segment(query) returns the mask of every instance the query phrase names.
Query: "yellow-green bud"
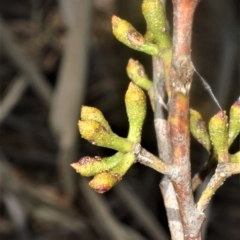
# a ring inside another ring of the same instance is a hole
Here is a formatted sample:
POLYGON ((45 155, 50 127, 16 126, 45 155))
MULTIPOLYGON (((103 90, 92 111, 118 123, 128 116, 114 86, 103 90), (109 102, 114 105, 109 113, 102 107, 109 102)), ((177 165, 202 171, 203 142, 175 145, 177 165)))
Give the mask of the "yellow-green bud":
POLYGON ((92 187, 95 191, 99 193, 103 193, 109 190, 115 185, 119 182, 120 182, 124 174, 125 174, 135 161, 135 157, 133 153, 126 153, 123 157, 119 164, 112 168, 111 170, 100 173, 94 176, 93 180, 89 182, 90 187, 92 187))
POLYGON ((152 33, 154 37, 157 42, 158 46, 161 51, 166 49, 170 47, 171 45, 170 39, 167 32, 167 24, 165 12, 163 4, 158 0, 144 0, 142 4, 142 11, 146 21, 148 28, 152 33))
POLYGON ((107 129, 98 122, 94 120, 90 120, 84 121, 79 120, 78 123, 79 130, 82 137, 87 140, 91 142, 92 144, 103 147, 114 149, 121 152, 128 152, 132 150, 133 143, 124 138, 122 138, 113 133, 111 130, 107 129))
POLYGON ((121 178, 118 174, 114 175, 113 175, 107 171, 105 172, 103 172, 96 175, 94 177, 89 183, 89 186, 95 190, 97 192, 102 194, 103 193, 109 190, 121 180, 121 178))
POLYGON ((229 158, 228 147, 228 128, 227 117, 224 111, 220 111, 210 119, 209 124, 209 131, 211 140, 214 147, 218 156, 218 161, 221 162, 228 162, 229 158))
POLYGON ((151 55, 158 55, 159 51, 157 46, 154 44, 146 42, 144 38, 131 24, 124 20, 116 16, 112 16, 112 28, 114 36, 121 42, 123 43, 129 47, 139 51, 141 51, 151 55))
POLYGON ((211 143, 209 135, 207 129, 205 121, 202 118, 201 114, 198 112, 192 109, 190 109, 190 130, 194 138, 201 144, 202 144, 205 149, 209 152, 210 152, 212 146, 211 143))
POLYGON ((129 125, 128 139, 138 144, 141 140, 142 127, 146 116, 146 96, 142 89, 137 86, 137 85, 133 83, 129 83, 128 89, 125 95, 125 101, 129 125))
POLYGON ((128 77, 137 85, 143 89, 147 91, 149 90, 152 85, 152 83, 148 78, 144 68, 140 63, 139 61, 131 59, 129 59, 128 64, 126 69, 127 71, 128 77))
POLYGON ((105 118, 100 110, 96 108, 87 106, 82 106, 81 110, 81 114, 80 116, 82 121, 90 120, 94 120, 98 122, 108 130, 110 130, 111 129, 108 122, 105 118))
POLYGON ((83 176, 88 177, 93 176, 104 171, 108 171, 119 163, 123 157, 124 154, 120 152, 119 152, 114 155, 109 157, 102 158, 97 156, 96 157, 92 157, 86 156, 81 158, 78 162, 74 163, 71 164, 71 165, 76 171, 77 172, 83 176))
POLYGON ((231 145, 240 132, 240 96, 239 98, 232 106, 230 110, 229 125, 229 131, 228 146, 232 146, 231 145))

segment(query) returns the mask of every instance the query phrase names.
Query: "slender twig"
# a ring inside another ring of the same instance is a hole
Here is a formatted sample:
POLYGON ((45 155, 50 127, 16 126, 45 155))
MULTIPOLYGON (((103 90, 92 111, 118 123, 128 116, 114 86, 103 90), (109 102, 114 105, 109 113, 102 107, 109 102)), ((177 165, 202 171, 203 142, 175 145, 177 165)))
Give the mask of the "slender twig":
MULTIPOLYGON (((166 110, 164 105, 162 102, 167 99, 166 92, 164 77, 164 68, 163 61, 157 57, 153 57, 153 76, 154 96, 149 96, 154 98, 154 114, 154 123, 157 139, 158 149, 159 153, 159 157, 169 164, 173 163, 172 162, 172 151, 170 139, 170 133, 169 124, 166 119, 166 110), (160 98, 162 101, 159 101, 160 98)), ((170 180, 167 176, 164 176, 159 185, 162 194, 167 215, 168 223, 171 234, 172 240, 183 240, 183 232, 176 195, 175 191, 170 180)))
POLYGON ((206 188, 202 194, 197 204, 197 207, 199 211, 204 211, 207 207, 210 201, 217 190, 224 182, 227 178, 234 174, 239 174, 240 172, 240 164, 238 163, 219 163, 216 168, 215 173, 210 180, 206 188))
POLYGON ((208 161, 204 164, 203 168, 197 173, 194 176, 192 180, 192 190, 195 191, 199 185, 203 182, 206 177, 210 172, 217 164, 216 157, 214 153, 212 153, 209 157, 208 161))
POLYGON ((146 149, 142 148, 140 144, 135 144, 133 151, 136 156, 137 161, 142 164, 151 168, 161 173, 171 177, 175 176, 178 172, 178 169, 171 165, 158 158, 158 157, 147 151, 146 149))
POLYGON ((240 163, 229 163, 229 166, 231 170, 231 174, 233 175, 238 174, 240 174, 240 163))

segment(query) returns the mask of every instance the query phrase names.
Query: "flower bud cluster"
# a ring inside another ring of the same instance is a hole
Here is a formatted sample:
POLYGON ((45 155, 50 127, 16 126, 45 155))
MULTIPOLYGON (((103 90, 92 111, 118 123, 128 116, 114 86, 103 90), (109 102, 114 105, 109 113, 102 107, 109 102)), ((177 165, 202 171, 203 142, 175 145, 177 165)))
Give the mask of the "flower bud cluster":
POLYGON ((123 138, 115 134, 104 117, 100 110, 92 107, 83 106, 81 110, 81 120, 79 120, 78 125, 81 136, 93 144, 99 146, 113 149, 117 151, 115 155, 103 158, 99 157, 89 157, 87 156, 82 158, 76 163, 70 164, 77 172, 83 176, 89 177, 93 176, 93 178, 89 184, 96 192, 103 193, 109 190, 121 180, 123 176, 134 163, 136 160, 133 150, 134 144, 139 143, 141 139, 142 128, 146 114, 146 97, 143 91, 138 86, 133 83, 130 83, 125 96, 125 101, 128 119, 129 121, 129 132, 127 138, 123 138))

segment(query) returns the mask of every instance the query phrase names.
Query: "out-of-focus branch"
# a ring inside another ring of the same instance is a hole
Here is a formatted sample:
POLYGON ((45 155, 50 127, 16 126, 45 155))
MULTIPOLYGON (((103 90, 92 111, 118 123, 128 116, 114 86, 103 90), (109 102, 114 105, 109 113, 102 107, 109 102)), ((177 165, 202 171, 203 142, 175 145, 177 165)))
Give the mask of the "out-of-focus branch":
POLYGON ((23 209, 19 200, 15 195, 8 191, 5 191, 1 193, 2 201, 5 207, 6 207, 7 213, 11 220, 14 226, 15 233, 18 237, 19 240, 30 240, 30 235, 27 228, 27 216, 25 210, 23 209))
POLYGON ((13 84, 10 85, 10 88, 6 93, 4 97, 1 102, 0 107, 0 124, 7 116, 11 110, 18 102, 20 98, 26 89, 28 84, 27 83, 24 78, 16 78, 18 79, 14 80, 13 84))
POLYGON ((207 207, 212 197, 220 186, 223 184, 226 179, 232 175, 240 173, 240 163, 219 163, 217 166, 215 173, 210 180, 206 188, 202 194, 197 204, 197 209, 198 207, 199 211, 204 211, 207 207))
POLYGON ((21 176, 18 172, 9 165, 6 160, 4 155, 0 151, 0 172, 1 180, 0 184, 1 188, 12 193, 17 196, 21 203, 27 213, 36 218, 46 221, 50 221, 59 224, 68 229, 77 232, 86 229, 86 225, 84 223, 76 213, 69 206, 69 202, 64 200, 63 198, 41 188, 34 185, 21 176))
POLYGON ((78 120, 80 107, 83 103, 85 92, 86 78, 88 59, 88 50, 91 25, 91 21, 92 1, 78 0, 78 1, 71 0, 67 1, 60 1, 60 5, 64 20, 67 27, 67 40, 59 73, 57 85, 54 93, 53 100, 51 105, 50 122, 51 127, 59 143, 58 162, 58 171, 65 192, 72 200, 77 191, 76 175, 69 166, 77 157, 77 145, 78 133, 76 125, 78 120))
POLYGON ((166 233, 164 228, 159 224, 157 220, 154 216, 139 199, 133 192, 129 187, 128 185, 122 182, 122 183, 115 187, 116 193, 126 204, 126 206, 133 215, 137 221, 141 224, 146 233, 154 239, 157 240, 161 239, 162 240, 168 240, 169 238, 166 233))
POLYGON ((12 34, 5 23, 0 16, 0 35, 2 46, 2 50, 6 53, 23 75, 28 82, 33 88, 38 95, 48 104, 50 104, 51 98, 51 93, 52 91, 50 86, 48 82, 42 74, 39 69, 34 63, 34 62, 29 59, 27 59, 22 49, 15 43, 14 43, 12 34))
POLYGON ((103 197, 97 194, 91 189, 90 189, 85 180, 81 179, 80 183, 80 187, 84 196, 89 204, 93 216, 96 220, 103 230, 103 231, 109 239, 120 240, 146 240, 145 238, 136 232, 131 229, 127 228, 127 229, 117 221, 110 211, 108 205, 105 201, 103 197))
POLYGON ((216 156, 212 153, 209 157, 208 161, 204 164, 203 168, 197 173, 194 176, 192 180, 192 187, 193 191, 195 191, 199 185, 203 182, 206 177, 217 164, 216 158, 215 158, 216 156))

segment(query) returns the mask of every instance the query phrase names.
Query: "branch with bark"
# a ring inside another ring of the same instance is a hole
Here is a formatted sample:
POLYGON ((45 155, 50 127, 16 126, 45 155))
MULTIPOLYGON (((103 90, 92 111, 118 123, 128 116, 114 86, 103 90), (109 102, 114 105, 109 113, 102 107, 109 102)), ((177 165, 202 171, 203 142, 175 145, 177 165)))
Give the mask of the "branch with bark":
POLYGON ((160 0, 143 0, 142 11, 147 24, 147 30, 145 35, 141 34, 127 21, 115 16, 112 17, 112 23, 113 33, 118 40, 133 49, 151 55, 153 59, 153 82, 149 79, 143 67, 138 61, 130 59, 127 66, 127 73, 131 81, 125 96, 126 111, 129 123, 129 131, 126 138, 122 138, 114 133, 100 110, 90 107, 83 106, 81 110, 81 119, 78 124, 80 132, 83 138, 98 146, 114 149, 118 152, 110 157, 105 158, 97 157, 84 157, 71 165, 77 172, 84 176, 93 176, 93 180, 89 184, 94 190, 100 193, 106 192, 118 183, 134 163, 138 162, 155 170, 165 175, 160 184, 160 188, 162 192, 172 239, 177 240, 201 240, 201 230, 205 217, 204 211, 207 207, 213 195, 226 179, 232 175, 240 172, 239 152, 230 156, 228 149, 239 134, 240 130, 240 98, 233 104, 230 110, 229 121, 224 110, 219 112, 210 119, 208 126, 202 118, 201 114, 189 107, 189 95, 194 69, 191 59, 191 45, 193 16, 199 0, 173 0, 173 32, 172 41, 169 34, 164 6, 160 0), (154 120, 159 156, 155 156, 140 145, 143 125, 146 114, 146 96, 143 90, 147 91, 154 113, 154 120), (192 179, 191 174, 190 147, 190 133, 210 154, 209 159, 200 171, 192 179), (215 167, 215 173, 196 204, 193 193, 209 173, 215 167))

